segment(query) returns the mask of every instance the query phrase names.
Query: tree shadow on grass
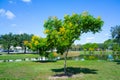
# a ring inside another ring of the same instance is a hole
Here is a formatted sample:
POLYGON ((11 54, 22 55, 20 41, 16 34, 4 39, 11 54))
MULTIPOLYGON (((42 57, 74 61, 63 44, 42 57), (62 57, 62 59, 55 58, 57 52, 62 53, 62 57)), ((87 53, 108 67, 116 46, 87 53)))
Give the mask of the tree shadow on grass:
POLYGON ((99 70, 86 68, 72 67, 67 67, 67 74, 65 74, 63 73, 64 69, 65 68, 56 69, 52 69, 53 72, 62 72, 62 74, 57 74, 53 76, 61 77, 63 76, 72 77, 74 75, 81 73, 88 74, 97 74, 96 70, 97 71, 99 70))
POLYGON ((118 65, 120 65, 120 60, 116 60, 113 62, 117 62, 118 65))
POLYGON ((40 60, 42 61, 39 60, 37 61, 32 61, 35 62, 46 63, 52 62, 56 62, 56 60, 40 60))

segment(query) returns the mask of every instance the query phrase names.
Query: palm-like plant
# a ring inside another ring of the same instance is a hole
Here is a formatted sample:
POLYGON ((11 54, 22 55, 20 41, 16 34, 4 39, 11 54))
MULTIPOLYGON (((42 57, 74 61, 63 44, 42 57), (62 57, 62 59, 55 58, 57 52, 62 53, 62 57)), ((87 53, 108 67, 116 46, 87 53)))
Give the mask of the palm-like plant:
POLYGON ((120 46, 120 25, 116 25, 115 27, 111 27, 111 33, 112 37, 116 43, 117 42, 120 46))

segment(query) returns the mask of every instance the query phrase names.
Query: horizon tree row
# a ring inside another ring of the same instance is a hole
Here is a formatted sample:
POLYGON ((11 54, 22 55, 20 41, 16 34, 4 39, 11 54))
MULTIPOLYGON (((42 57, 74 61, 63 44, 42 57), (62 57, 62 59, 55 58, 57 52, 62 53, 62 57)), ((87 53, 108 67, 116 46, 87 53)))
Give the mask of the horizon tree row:
POLYGON ((31 39, 33 35, 34 34, 29 34, 25 33, 21 34, 17 34, 9 33, 10 34, 6 34, 0 35, 0 43, 3 49, 6 50, 7 50, 8 54, 10 53, 10 47, 12 46, 17 47, 15 46, 20 46, 24 51, 25 54, 26 52, 26 45, 24 45, 24 42, 27 41, 31 41, 31 39))

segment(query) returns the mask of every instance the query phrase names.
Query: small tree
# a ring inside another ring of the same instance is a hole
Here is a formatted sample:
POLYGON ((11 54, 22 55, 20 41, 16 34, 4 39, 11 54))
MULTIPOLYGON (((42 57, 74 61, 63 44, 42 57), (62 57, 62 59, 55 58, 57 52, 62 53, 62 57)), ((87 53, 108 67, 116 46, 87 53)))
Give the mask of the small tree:
POLYGON ((46 40, 48 39, 37 36, 33 35, 35 36, 32 36, 32 38, 30 42, 26 41, 24 43, 25 46, 27 46, 34 51, 38 51, 36 52, 41 55, 42 57, 47 49, 47 42, 46 44, 47 41, 46 40))
POLYGON ((49 45, 52 45, 51 49, 52 48, 57 48, 57 52, 63 54, 65 51, 64 57, 65 61, 64 62, 64 72, 66 75, 66 63, 68 51, 70 47, 74 42, 76 40, 80 38, 78 37, 82 35, 81 34, 89 32, 91 32, 95 33, 100 31, 103 24, 103 22, 100 17, 96 18, 95 18, 87 12, 83 12, 82 14, 75 14, 75 13, 70 16, 71 15, 65 15, 63 20, 59 20, 59 19, 55 17, 51 17, 47 19, 49 20, 45 21, 44 25, 46 34, 47 34, 47 39, 48 39, 50 43, 49 45))
POLYGON ((89 52, 90 54, 94 53, 94 52, 98 47, 99 46, 95 43, 87 43, 83 45, 84 50, 85 49, 90 51, 89 52))

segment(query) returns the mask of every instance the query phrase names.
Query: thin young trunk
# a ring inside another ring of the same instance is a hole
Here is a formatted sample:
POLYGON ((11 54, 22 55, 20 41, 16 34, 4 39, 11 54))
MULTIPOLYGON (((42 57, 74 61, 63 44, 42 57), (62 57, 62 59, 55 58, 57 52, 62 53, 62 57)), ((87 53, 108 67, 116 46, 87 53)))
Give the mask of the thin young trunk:
POLYGON ((24 53, 26 53, 26 45, 24 48, 24 53))
POLYGON ((64 74, 67 74, 66 68, 67 70, 66 66, 66 63, 68 51, 68 48, 67 51, 64 56, 64 74))

